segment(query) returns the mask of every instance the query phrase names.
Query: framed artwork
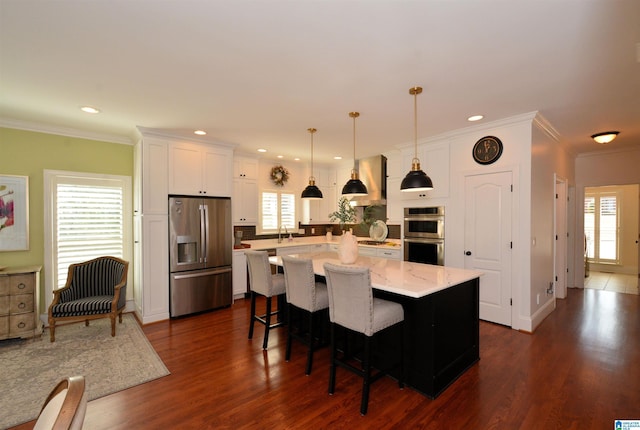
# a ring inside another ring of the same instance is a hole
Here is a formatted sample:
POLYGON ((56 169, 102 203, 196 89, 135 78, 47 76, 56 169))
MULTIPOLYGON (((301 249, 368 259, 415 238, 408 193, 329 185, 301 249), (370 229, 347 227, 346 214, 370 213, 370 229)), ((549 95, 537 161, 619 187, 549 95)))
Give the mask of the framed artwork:
POLYGON ((4 175, 0 174, 0 251, 20 251, 29 249, 29 228, 28 205, 29 201, 28 194, 29 189, 28 176, 20 176, 4 175))

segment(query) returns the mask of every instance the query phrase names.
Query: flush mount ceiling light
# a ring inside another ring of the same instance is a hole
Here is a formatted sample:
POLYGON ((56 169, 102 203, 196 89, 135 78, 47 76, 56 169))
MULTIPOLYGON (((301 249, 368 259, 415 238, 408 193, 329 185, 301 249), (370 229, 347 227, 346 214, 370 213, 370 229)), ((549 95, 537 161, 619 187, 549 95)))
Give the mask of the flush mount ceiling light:
POLYGON ((194 134, 198 135, 203 136, 207 134, 206 131, 202 130, 196 130, 195 129, 194 134))
POLYGON ((356 130, 355 125, 356 119, 360 114, 357 112, 350 112, 349 115, 353 120, 353 156, 354 164, 353 168, 351 172, 351 179, 347 181, 345 185, 342 190, 342 195, 351 197, 368 195, 367 187, 359 180, 358 176, 358 172, 356 169, 356 159, 355 155, 356 135, 356 130))
POLYGON ((604 132, 595 134, 590 137, 593 139, 598 143, 603 144, 607 144, 614 140, 617 136, 620 133, 617 131, 607 131, 609 132, 604 132))
POLYGON ((311 175, 309 178, 309 185, 304 189, 302 193, 301 198, 306 199, 311 199, 313 200, 322 199, 323 197, 321 190, 315 185, 315 179, 313 175, 313 135, 317 130, 314 128, 309 128, 308 131, 311 135, 311 175))
POLYGON ((484 118, 484 116, 482 115, 475 115, 468 117, 467 121, 473 122, 478 121, 484 118))
POLYGON ((102 112, 98 109, 94 107, 90 106, 83 106, 79 109, 86 113, 95 114, 102 112))
POLYGON ((422 87, 414 87, 409 90, 410 94, 414 96, 414 157, 412 161, 412 167, 410 172, 406 175, 401 184, 401 192, 420 191, 426 191, 434 189, 432 181, 420 167, 420 161, 417 157, 417 95, 422 92, 422 87))

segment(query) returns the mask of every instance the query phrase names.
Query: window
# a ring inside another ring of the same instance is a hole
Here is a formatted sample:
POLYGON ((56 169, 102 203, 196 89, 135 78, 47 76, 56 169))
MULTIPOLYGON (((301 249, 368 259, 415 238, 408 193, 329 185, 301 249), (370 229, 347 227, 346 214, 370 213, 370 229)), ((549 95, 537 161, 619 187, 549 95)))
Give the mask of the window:
POLYGON ((270 191, 264 191, 261 193, 260 206, 260 233, 273 233, 277 232, 279 227, 285 228, 291 232, 296 228, 296 203, 295 194, 290 192, 270 191))
POLYGON ((587 255, 590 261, 597 263, 619 263, 619 202, 619 197, 616 192, 606 191, 600 192, 585 192, 584 219, 585 234, 587 241, 587 255))
POLYGON ((45 171, 45 275, 48 307, 53 289, 62 288, 65 284, 69 265, 106 255, 114 256, 129 261, 131 254, 131 177, 52 171, 45 171))

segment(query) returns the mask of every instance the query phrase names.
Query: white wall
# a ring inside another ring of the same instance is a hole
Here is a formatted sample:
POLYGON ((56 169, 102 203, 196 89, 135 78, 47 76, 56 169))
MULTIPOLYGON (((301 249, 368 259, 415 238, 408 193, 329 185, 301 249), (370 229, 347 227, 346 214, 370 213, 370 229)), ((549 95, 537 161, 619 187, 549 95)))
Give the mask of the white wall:
MULTIPOLYGON (((611 145, 613 151, 602 154, 603 152, 583 154, 577 157, 575 167, 576 189, 576 231, 574 249, 583 249, 584 233, 583 205, 584 197, 584 188, 590 186, 640 184, 640 149, 615 150, 615 141, 611 145)), ((576 271, 573 281, 574 287, 584 288, 584 267, 583 254, 576 252, 574 258, 576 271)))
MULTIPOLYGON (((531 271, 529 295, 531 322, 532 327, 536 327, 555 307, 555 295, 546 292, 554 281, 554 252, 555 232, 554 228, 555 188, 555 175, 566 180, 570 185, 575 183, 574 158, 560 143, 554 130, 539 116, 534 122, 532 127, 531 166, 531 236, 529 244, 531 251, 531 271)), ((571 235, 573 225, 569 225, 568 229, 571 235)))

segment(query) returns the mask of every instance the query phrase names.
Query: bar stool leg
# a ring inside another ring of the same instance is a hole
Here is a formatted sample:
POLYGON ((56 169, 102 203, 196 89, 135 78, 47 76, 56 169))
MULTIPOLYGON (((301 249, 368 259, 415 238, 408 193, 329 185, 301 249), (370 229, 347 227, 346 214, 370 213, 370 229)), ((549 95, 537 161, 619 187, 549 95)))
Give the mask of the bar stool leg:
POLYGON ((249 330, 248 339, 252 339, 253 335, 255 318, 256 300, 256 293, 253 291, 250 292, 251 297, 250 314, 250 325, 249 330))
POLYGON ((290 305, 288 310, 287 317, 287 341, 286 346, 285 361, 289 362, 291 353, 292 337, 292 331, 291 316, 292 310, 290 305))
POLYGON ((308 327, 309 334, 309 338, 308 353, 306 369, 305 374, 310 375, 312 367, 313 356, 314 340, 314 332, 313 327, 314 313, 310 311, 309 316, 309 329, 308 327))
POLYGON ((366 415, 368 408, 368 403, 370 388, 371 364, 370 360, 371 348, 371 337, 365 335, 364 349, 363 364, 362 362, 363 370, 363 385, 362 389, 361 410, 361 415, 366 415))
POLYGON ((269 333, 271 322, 271 313, 272 297, 267 297, 266 304, 265 327, 265 332, 263 344, 263 350, 267 349, 269 333))
POLYGON ((331 322, 330 330, 331 356, 330 361, 330 365, 329 386, 328 391, 331 396, 334 393, 335 387, 336 363, 335 365, 336 356, 336 352, 335 329, 335 324, 331 322))

